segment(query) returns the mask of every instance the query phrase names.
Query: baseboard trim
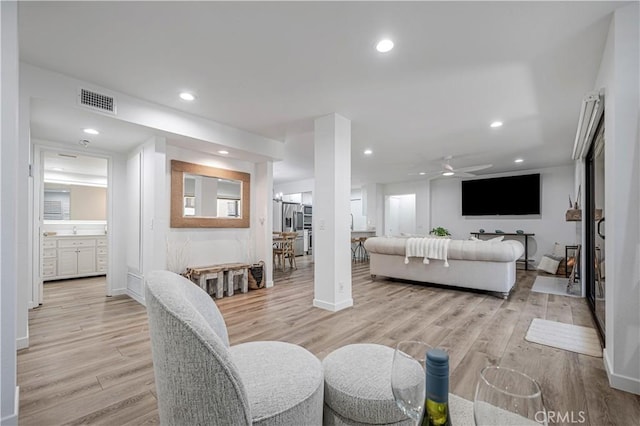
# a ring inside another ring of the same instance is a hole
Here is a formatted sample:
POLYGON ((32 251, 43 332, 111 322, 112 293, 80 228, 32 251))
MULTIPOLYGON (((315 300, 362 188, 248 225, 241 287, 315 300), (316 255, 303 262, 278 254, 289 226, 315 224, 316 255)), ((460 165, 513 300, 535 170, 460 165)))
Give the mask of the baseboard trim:
POLYGON ((268 281, 267 281, 265 286, 266 288, 270 288, 274 286, 274 281, 272 280, 268 281))
POLYGON ((110 296, 128 295, 127 290, 128 289, 121 288, 119 289, 112 289, 109 295, 110 296))
POLYGON ((640 378, 634 378, 614 373, 606 347, 603 351, 603 357, 605 368, 609 381, 610 386, 613 388, 635 394, 640 395, 640 378))
POLYGON ((0 425, 5 426, 18 426, 19 404, 19 397, 20 387, 16 385, 16 389, 14 401, 14 409, 13 413, 7 416, 0 418, 0 425))
POLYGON ((320 300, 316 299, 313 300, 313 306, 333 312, 336 312, 353 306, 353 300, 354 299, 350 298, 345 300, 338 303, 333 303, 320 300))
POLYGON ((135 292, 130 290, 131 289, 127 289, 126 292, 127 295, 139 303, 144 306, 146 306, 146 304, 144 298, 140 295, 135 292))
POLYGON ((27 334, 25 337, 21 337, 16 339, 16 348, 17 350, 29 348, 29 336, 28 331, 27 329, 27 334))

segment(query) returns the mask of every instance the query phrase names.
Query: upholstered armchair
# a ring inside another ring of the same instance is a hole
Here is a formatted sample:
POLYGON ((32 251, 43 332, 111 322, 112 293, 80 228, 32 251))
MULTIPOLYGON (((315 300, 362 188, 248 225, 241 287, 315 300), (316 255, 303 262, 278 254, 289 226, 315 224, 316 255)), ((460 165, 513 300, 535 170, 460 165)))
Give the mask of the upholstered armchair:
POLYGON ((167 271, 151 272, 146 281, 146 299, 160 418, 162 425, 321 425, 323 408, 323 374, 321 362, 312 354, 300 346, 282 342, 253 342, 230 346, 225 322, 211 297, 198 286, 183 277, 167 271))

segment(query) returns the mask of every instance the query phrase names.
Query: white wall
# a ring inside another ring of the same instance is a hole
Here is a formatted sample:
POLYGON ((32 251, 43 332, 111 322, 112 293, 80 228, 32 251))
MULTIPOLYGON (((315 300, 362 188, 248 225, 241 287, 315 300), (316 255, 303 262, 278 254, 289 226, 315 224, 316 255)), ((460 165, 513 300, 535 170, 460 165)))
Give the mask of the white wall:
MULTIPOLYGON (((377 215, 376 219, 378 236, 381 234, 380 228, 386 229, 386 222, 387 218, 384 215, 384 200, 387 196, 396 195, 415 194, 415 229, 412 233, 424 235, 428 234, 430 229, 429 224, 429 218, 430 190, 428 180, 420 180, 414 181, 382 185, 381 194, 376 194, 377 198, 377 215), (380 224, 385 223, 384 228, 380 224)), ((366 209, 369 213, 370 208, 366 209)))
POLYGON ((640 394, 640 206, 640 161, 639 120, 640 96, 639 81, 640 69, 639 62, 640 50, 639 5, 636 3, 616 10, 611 25, 595 89, 605 88, 605 188, 606 234, 605 244, 607 281, 606 310, 606 338, 604 360, 611 385, 616 388, 640 394))
POLYGON ((471 232, 476 232, 481 228, 488 232, 494 232, 497 228, 507 233, 520 229, 528 233, 537 234, 530 240, 529 257, 538 262, 543 254, 551 252, 554 243, 558 242, 564 245, 575 243, 576 231, 576 222, 565 222, 565 213, 568 207, 568 197, 570 193, 573 198, 574 184, 574 165, 524 171, 516 173, 493 175, 483 175, 482 178, 521 174, 541 173, 541 216, 515 216, 477 217, 461 215, 461 179, 436 179, 431 181, 431 224, 429 228, 441 226, 449 230, 455 239, 468 239, 471 232))
MULTIPOLYGON (((167 238, 171 245, 176 246, 187 244, 188 260, 189 266, 234 262, 246 262, 251 263, 262 260, 270 264, 272 259, 256 259, 256 248, 251 228, 240 228, 236 229, 226 228, 191 229, 187 228, 170 228, 168 221, 157 230, 164 229, 167 238)), ((255 164, 217 156, 209 155, 176 147, 168 144, 166 150, 166 166, 165 179, 167 183, 164 187, 164 211, 169 212, 170 206, 170 163, 172 159, 214 167, 235 170, 250 173, 252 177, 250 215, 254 218, 265 217, 266 211, 264 205, 258 212, 256 204, 255 164)), ((158 250, 166 251, 166 242, 163 241, 158 250)), ((266 223, 271 223, 271 218, 265 218, 266 223)), ((176 253, 167 253, 170 257, 176 253)), ((252 219, 251 224, 256 225, 252 219)))
POLYGON ((362 231, 366 230, 367 219, 363 212, 363 206, 362 191, 358 189, 354 191, 352 188, 351 193, 351 201, 350 205, 353 225, 353 231, 362 231))
POLYGON ((128 244, 126 231, 125 231, 130 220, 128 213, 127 188, 127 157, 122 154, 112 154, 110 160, 110 164, 108 190, 109 203, 111 211, 108 223, 108 238, 109 246, 108 257, 107 292, 108 295, 115 295, 124 294, 126 290, 126 282, 127 270, 126 257, 128 244))
POLYGON ((0 111, 0 157, 2 161, 0 168, 0 228, 2 236, 0 243, 0 414, 0 424, 17 424, 18 396, 16 386, 16 332, 17 300, 18 265, 17 254, 18 241, 16 229, 18 196, 17 192, 18 134, 18 47, 17 24, 17 2, 4 2, 0 2, 0 78, 0 94, 1 98, 0 111))
POLYGON ((311 192, 314 190, 315 180, 313 179, 307 179, 303 180, 283 183, 275 184, 273 189, 274 193, 291 194, 296 193, 311 192))

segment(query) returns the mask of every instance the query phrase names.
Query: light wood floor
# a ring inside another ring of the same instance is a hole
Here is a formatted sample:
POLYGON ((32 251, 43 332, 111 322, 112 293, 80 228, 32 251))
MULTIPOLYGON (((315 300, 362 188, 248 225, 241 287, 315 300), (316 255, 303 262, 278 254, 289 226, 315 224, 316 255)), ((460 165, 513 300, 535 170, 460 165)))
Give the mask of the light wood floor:
MULTIPOLYGON (((640 418, 640 397, 611 389, 608 384, 602 360, 526 342, 524 336, 532 318, 543 318, 586 326, 593 326, 585 300, 530 292, 536 272, 518 271, 518 285, 507 301, 484 294, 382 280, 371 281, 367 263, 353 264, 353 308, 334 313, 310 307, 313 296, 313 268, 311 262, 298 258, 298 270, 276 273, 277 286, 222 299, 217 302, 227 323, 232 344, 255 340, 281 340, 302 345, 321 358, 342 345, 361 342, 373 342, 393 346, 398 340, 419 339, 448 350, 451 357, 451 391, 472 401, 478 371, 487 364, 500 364, 525 372, 540 381, 548 410, 573 413, 576 420, 581 410, 590 425, 637 425, 640 418)), ((103 277, 45 284, 45 305, 30 312, 30 348, 20 351, 18 357, 18 383, 20 387, 20 424, 44 426, 63 424, 141 425, 158 423, 153 373, 145 308, 126 296, 105 298, 103 277)))

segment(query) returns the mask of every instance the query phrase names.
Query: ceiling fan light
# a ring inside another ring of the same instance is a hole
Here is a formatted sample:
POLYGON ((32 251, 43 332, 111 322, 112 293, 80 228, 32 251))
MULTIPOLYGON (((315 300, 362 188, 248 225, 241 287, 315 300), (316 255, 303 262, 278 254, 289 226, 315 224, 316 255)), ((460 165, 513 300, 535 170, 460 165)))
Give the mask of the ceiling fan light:
POLYGON ((454 172, 450 171, 445 171, 447 172, 443 172, 442 175, 445 176, 450 176, 454 175, 454 172))

